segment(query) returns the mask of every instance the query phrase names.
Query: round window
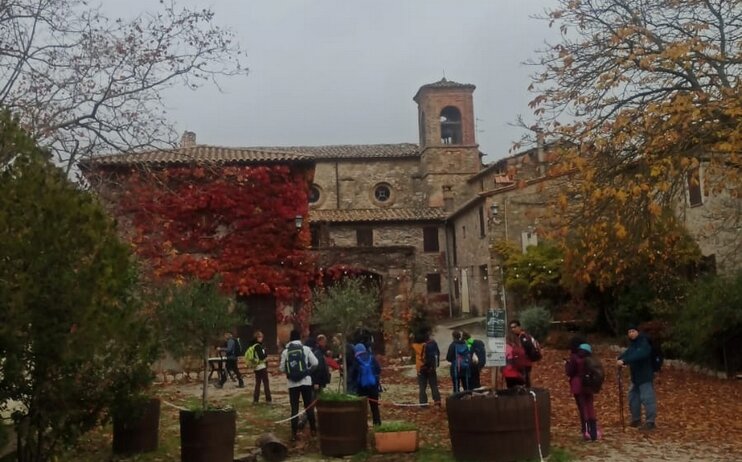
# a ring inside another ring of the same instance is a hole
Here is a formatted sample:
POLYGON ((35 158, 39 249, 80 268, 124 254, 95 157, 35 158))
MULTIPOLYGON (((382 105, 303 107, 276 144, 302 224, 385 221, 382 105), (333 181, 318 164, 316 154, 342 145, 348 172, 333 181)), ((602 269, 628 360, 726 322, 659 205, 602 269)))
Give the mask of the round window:
POLYGON ((321 197, 321 192, 320 188, 316 185, 311 185, 309 192, 308 199, 308 200, 310 204, 314 204, 318 203, 321 197))
POLYGON ((388 202, 391 198, 391 189, 389 185, 385 184, 380 184, 375 187, 374 192, 374 198, 379 202, 384 203, 388 202))

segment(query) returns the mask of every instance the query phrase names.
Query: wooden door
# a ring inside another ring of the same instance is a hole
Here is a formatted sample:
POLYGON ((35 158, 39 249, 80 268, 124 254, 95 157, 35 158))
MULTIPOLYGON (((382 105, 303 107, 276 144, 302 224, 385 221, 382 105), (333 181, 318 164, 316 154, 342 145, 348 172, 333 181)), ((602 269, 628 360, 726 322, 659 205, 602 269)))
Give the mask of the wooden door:
POLYGON ((257 329, 264 333, 264 341, 263 343, 267 353, 272 354, 277 354, 277 328, 276 305, 275 298, 270 295, 251 295, 249 296, 241 296, 237 298, 240 317, 243 321, 236 327, 237 335, 240 339, 241 344, 246 348, 252 341, 254 333, 257 329))

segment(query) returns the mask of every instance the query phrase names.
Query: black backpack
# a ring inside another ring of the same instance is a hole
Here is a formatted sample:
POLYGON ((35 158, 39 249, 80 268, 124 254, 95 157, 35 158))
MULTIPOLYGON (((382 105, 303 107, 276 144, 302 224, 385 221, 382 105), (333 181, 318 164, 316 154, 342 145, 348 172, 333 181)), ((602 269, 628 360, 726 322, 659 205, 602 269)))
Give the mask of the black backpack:
POLYGON ((653 372, 657 373, 660 372, 664 361, 664 359, 661 347, 661 343, 657 340, 647 337, 651 348, 650 354, 650 358, 653 372))
POLYGON ((438 367, 439 363, 439 354, 436 342, 432 340, 427 340, 424 344, 421 352, 423 368, 429 371, 434 370, 438 367))
POLYGON ((311 374, 307 363, 303 345, 292 343, 287 346, 287 357, 285 365, 286 375, 288 379, 294 382, 299 382, 311 374))
POLYGON ((472 352, 477 355, 478 360, 477 367, 480 369, 484 368, 486 364, 486 350, 484 342, 481 340, 477 339, 472 342, 472 352))
POLYGON ((312 378, 313 385, 319 385, 323 386, 329 384, 331 375, 329 369, 329 368, 326 362, 324 353, 321 349, 317 348, 313 352, 316 357, 317 357, 318 363, 317 367, 310 374, 312 378))
POLYGON ((541 347, 539 342, 531 335, 527 333, 523 333, 521 337, 525 337, 526 341, 524 343, 521 338, 521 342, 523 346, 527 356, 531 362, 536 362, 542 359, 543 355, 541 347))
POLYGON ((593 393, 599 393, 602 387, 605 377, 603 366, 599 358, 590 355, 585 357, 583 374, 581 378, 583 388, 593 393))

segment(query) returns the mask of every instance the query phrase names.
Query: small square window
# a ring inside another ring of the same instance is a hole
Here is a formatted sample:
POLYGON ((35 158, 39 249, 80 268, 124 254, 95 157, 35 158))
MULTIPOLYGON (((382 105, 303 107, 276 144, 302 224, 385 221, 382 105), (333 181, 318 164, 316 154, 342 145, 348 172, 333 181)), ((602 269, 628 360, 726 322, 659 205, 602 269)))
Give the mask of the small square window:
POLYGON ((423 248, 424 252, 437 252, 440 250, 439 246, 438 227, 433 226, 423 227, 423 235, 424 239, 423 248))
POLYGON ((441 293, 441 278, 439 273, 431 273, 426 275, 427 291, 428 294, 437 293, 441 293))
POLYGON ((360 228, 356 230, 357 246, 362 247, 373 247, 373 230, 370 228, 360 228))

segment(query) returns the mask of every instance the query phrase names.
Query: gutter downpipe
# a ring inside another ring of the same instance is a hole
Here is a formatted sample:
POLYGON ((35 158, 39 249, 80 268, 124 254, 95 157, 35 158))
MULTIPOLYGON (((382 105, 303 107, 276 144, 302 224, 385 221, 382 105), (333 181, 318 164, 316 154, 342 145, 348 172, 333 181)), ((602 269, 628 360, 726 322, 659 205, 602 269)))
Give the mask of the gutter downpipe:
POLYGON ((448 290, 449 312, 449 318, 453 320, 453 301, 452 297, 453 289, 453 280, 451 268, 452 268, 451 255, 451 248, 449 236, 450 232, 450 226, 449 217, 444 220, 445 241, 446 251, 446 264, 447 280, 448 290))

